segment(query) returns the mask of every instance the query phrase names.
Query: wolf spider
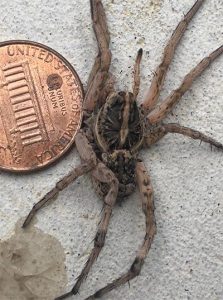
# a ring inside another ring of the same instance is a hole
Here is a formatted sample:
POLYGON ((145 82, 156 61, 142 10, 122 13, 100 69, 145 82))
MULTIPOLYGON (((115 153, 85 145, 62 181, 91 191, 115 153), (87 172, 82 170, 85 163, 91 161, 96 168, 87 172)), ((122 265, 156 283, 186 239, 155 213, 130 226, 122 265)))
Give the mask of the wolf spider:
POLYGON ((166 74, 177 46, 190 21, 204 2, 204 0, 197 0, 175 29, 165 48, 162 61, 155 71, 148 94, 140 106, 136 101, 140 84, 140 63, 143 51, 139 50, 135 62, 133 92, 115 92, 109 71, 111 60, 111 52, 109 48, 110 38, 103 6, 100 0, 90 0, 92 22, 98 45, 99 51, 89 77, 84 103, 84 114, 82 126, 75 138, 76 147, 82 163, 56 184, 57 185, 36 204, 35 204, 24 222, 23 227, 27 226, 37 211, 77 178, 85 173, 90 172, 95 189, 103 200, 103 207, 101 219, 94 241, 94 246, 83 269, 71 291, 55 299, 64 299, 69 296, 77 294, 82 283, 86 278, 93 264, 104 246, 107 229, 114 205, 133 192, 137 185, 140 192, 142 207, 146 220, 146 228, 144 240, 129 270, 118 278, 84 300, 97 299, 139 275, 145 259, 156 233, 156 225, 154 213, 153 191, 149 174, 139 156, 140 149, 151 146, 168 133, 178 133, 207 143, 223 150, 222 144, 198 131, 173 123, 163 123, 162 121, 184 94, 191 86, 193 82, 208 66, 216 58, 223 52, 223 46, 219 47, 203 60, 186 75, 179 87, 175 90, 158 106, 157 103, 166 74))

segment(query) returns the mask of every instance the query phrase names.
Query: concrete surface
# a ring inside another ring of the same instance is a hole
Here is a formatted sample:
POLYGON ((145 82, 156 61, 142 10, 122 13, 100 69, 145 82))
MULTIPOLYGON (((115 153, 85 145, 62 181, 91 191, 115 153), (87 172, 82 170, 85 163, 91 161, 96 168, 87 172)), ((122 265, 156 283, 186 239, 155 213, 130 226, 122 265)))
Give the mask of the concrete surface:
MULTIPOLYGON (((146 299, 161 300, 223 300, 223 153, 215 150, 211 151, 209 146, 181 136, 169 135, 149 150, 143 152, 142 156, 151 175, 155 193, 156 216, 158 229, 156 237, 140 276, 130 283, 108 294, 102 299, 142 300, 146 299)), ((84 85, 97 51, 91 24, 88 0, 76 1, 34 0, 30 1, 14 0, 1 0, 0 29, 0 40, 17 39, 27 39, 43 43, 55 49, 67 58, 76 69, 84 85)), ((176 25, 195 0, 170 0, 104 0, 112 40, 111 47, 113 54, 112 69, 117 81, 117 88, 124 89, 131 88, 131 72, 134 58, 138 48, 142 47, 144 51, 140 101, 149 85, 153 70, 160 60, 164 46, 176 25)), ((89 177, 84 176, 65 190, 53 203, 38 214, 37 226, 58 239, 65 249, 69 283, 67 289, 71 286, 84 264, 92 246, 92 241, 100 215, 101 203, 93 191, 89 177)), ((140 206, 139 197, 136 192, 120 207, 115 208, 105 246, 87 281, 82 287, 78 296, 72 299, 83 299, 126 270, 131 263, 144 235, 144 219, 140 206)), ((1 172, 0 181, 0 214, 1 238, 5 239, 13 234, 14 227, 17 221, 28 213, 33 203, 38 200, 78 163, 79 159, 74 148, 70 153, 55 165, 45 170, 34 174, 18 175, 1 172)), ((192 86, 168 120, 200 130, 223 142, 223 55, 212 64, 212 65, 192 86)), ((223 43, 223 5, 221 0, 212 0, 205 3, 190 25, 177 51, 167 77, 161 99, 177 86, 188 71, 206 55, 223 43)))

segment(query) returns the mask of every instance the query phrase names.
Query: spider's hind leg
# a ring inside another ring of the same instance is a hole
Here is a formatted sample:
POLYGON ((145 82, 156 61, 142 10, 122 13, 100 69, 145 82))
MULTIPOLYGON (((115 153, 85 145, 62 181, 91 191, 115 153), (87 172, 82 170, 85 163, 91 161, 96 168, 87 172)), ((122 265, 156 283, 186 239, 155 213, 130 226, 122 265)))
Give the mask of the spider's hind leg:
POLYGON ((54 299, 57 300, 64 299, 72 295, 76 295, 77 294, 82 283, 86 278, 93 264, 99 255, 104 245, 107 231, 113 207, 116 202, 118 191, 118 181, 112 171, 106 167, 103 163, 99 163, 96 167, 92 172, 92 176, 98 181, 108 184, 109 188, 108 187, 108 192, 104 199, 104 204, 101 219, 98 228, 97 232, 94 239, 94 246, 84 267, 75 284, 73 288, 70 292, 63 295, 54 299))
POLYGON ((59 194, 59 192, 66 188, 70 183, 74 181, 80 176, 90 171, 95 167, 97 163, 97 159, 95 154, 85 135, 82 131, 79 131, 76 136, 75 139, 76 146, 82 160, 82 162, 79 166, 74 168, 71 172, 58 182, 56 183, 55 187, 44 196, 40 201, 35 204, 26 218, 22 226, 23 228, 27 227, 35 215, 39 210, 53 199, 59 194))
POLYGON ((146 231, 143 243, 139 249, 136 257, 128 272, 127 272, 103 288, 97 291, 97 292, 84 300, 92 300, 100 298, 112 290, 128 282, 132 279, 139 275, 145 259, 148 252, 150 248, 156 232, 156 225, 154 213, 153 190, 151 185, 150 178, 147 172, 143 163, 139 161, 136 166, 136 175, 142 201, 142 208, 144 213, 146 217, 146 231))

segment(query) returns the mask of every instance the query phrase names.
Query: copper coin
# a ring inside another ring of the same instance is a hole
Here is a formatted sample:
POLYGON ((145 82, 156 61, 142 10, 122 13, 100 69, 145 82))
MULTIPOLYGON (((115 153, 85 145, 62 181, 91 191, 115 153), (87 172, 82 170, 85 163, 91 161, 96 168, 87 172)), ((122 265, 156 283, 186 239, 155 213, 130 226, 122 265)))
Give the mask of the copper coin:
POLYGON ((12 41, 8 42, 0 43, 0 168, 6 169, 12 171, 29 171, 38 169, 47 165, 53 162, 66 152, 73 142, 76 133, 80 126, 82 117, 82 111, 83 91, 81 83, 77 74, 68 61, 55 51, 41 44, 24 41, 12 41))

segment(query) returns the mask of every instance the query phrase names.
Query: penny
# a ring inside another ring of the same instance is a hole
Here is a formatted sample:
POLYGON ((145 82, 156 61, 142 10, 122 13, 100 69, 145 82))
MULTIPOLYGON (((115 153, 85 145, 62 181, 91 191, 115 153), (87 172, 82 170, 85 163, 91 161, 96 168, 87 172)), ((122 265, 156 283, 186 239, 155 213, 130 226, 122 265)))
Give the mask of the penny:
POLYGON ((82 85, 77 74, 68 61, 55 51, 44 45, 32 42, 22 41, 12 41, 8 42, 0 43, 0 151, 0 168, 12 171, 29 171, 38 169, 50 164, 63 155, 73 143, 76 132, 80 127, 82 116, 82 112, 83 92, 82 85))

